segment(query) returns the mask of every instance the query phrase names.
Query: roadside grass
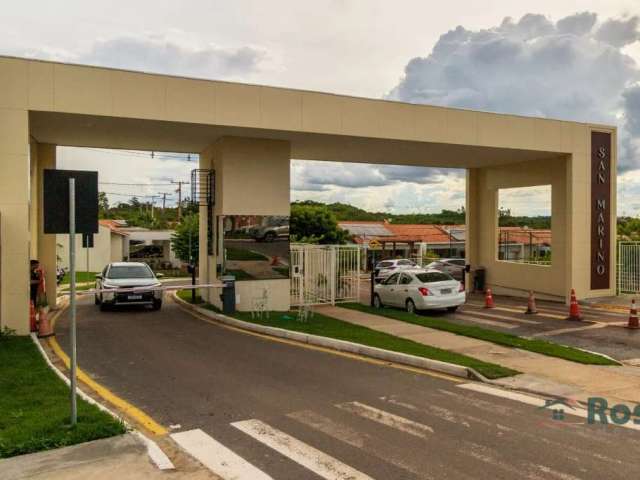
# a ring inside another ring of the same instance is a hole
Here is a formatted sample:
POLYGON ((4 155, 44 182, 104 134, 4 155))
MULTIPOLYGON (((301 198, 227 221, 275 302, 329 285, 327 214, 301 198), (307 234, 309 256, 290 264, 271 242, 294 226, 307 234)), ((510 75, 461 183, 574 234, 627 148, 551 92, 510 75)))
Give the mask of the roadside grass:
MULTIPOLYGON (((76 283, 91 282, 95 281, 95 275, 99 272, 94 272, 76 271, 76 283)), ((62 285, 70 285, 70 275, 68 271, 64 276, 61 282, 62 285)))
POLYGON ((382 316, 422 326, 482 340, 509 347, 517 348, 549 356, 584 364, 599 365, 620 365, 606 357, 574 348, 543 340, 535 339, 529 339, 510 334, 473 326, 455 323, 443 319, 413 314, 398 309, 388 308, 377 309, 373 307, 357 303, 339 304, 342 307, 382 316))
POLYGON ((235 247, 226 247, 226 259, 232 261, 268 261, 268 257, 265 256, 257 252, 247 249, 235 247))
MULTIPOLYGON (((236 312, 233 317, 243 321, 261 325, 276 327, 288 330, 337 339, 421 357, 455 364, 472 368, 488 378, 494 379, 515 375, 520 372, 495 364, 475 359, 464 355, 433 347, 346 322, 314 312, 307 321, 300 321, 297 310, 289 312, 267 312, 260 316, 256 315, 253 319, 250 312, 236 312)), ((191 303, 191 297, 189 292, 183 290, 176 293, 180 298, 191 303)), ((205 302, 201 307, 219 313, 219 308, 205 302)))
POLYGON ((76 427, 70 427, 69 396, 69 389, 46 364, 40 353, 29 337, 0 336, 0 409, 0 458, 8 457, 61 447, 126 433, 126 426, 82 399, 78 397, 78 422, 76 427))

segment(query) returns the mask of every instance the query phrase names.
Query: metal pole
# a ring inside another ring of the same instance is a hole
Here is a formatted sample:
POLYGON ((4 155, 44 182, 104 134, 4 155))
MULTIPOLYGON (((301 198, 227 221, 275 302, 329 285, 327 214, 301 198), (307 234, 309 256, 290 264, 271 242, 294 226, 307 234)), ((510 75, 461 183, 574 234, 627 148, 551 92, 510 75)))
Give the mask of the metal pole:
POLYGON ((69 254, 70 264, 70 310, 71 320, 70 331, 71 353, 70 373, 71 417, 71 426, 77 425, 77 398, 76 394, 77 386, 77 373, 76 324, 76 251, 75 247, 76 239, 75 198, 75 178, 69 178, 69 246, 70 250, 69 254))

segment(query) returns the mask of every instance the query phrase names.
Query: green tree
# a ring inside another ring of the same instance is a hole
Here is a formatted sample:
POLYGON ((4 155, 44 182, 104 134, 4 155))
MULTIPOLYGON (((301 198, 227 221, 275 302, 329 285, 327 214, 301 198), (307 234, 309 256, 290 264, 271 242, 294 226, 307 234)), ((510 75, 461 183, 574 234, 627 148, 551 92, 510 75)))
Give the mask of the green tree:
POLYGON ((335 215, 324 205, 293 204, 291 208, 290 227, 290 235, 292 241, 297 242, 327 244, 344 244, 348 238, 348 232, 339 228, 337 222, 335 215))
POLYGON ((190 214, 183 217, 182 221, 177 225, 171 239, 172 247, 177 257, 184 262, 197 264, 199 256, 199 215, 195 214, 190 214))
POLYGON ((98 196, 98 200, 99 218, 108 218, 109 208, 109 204, 107 194, 104 192, 99 192, 98 196))

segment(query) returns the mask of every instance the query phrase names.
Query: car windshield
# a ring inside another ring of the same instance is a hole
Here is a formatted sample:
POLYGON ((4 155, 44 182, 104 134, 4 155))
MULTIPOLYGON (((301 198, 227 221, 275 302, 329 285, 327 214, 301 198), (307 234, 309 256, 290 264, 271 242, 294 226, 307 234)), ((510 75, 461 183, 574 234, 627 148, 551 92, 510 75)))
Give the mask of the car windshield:
POLYGON ((410 260, 400 260, 396 263, 399 265, 403 266, 410 265, 415 265, 413 264, 415 263, 410 260))
POLYGON ((153 278, 153 274, 151 270, 147 266, 133 265, 126 266, 113 266, 109 269, 108 273, 107 278, 114 279, 149 279, 153 278))
POLYGON ((451 276, 445 273, 441 272, 426 272, 424 273, 419 273, 415 275, 417 279, 423 283, 439 282, 442 281, 455 280, 451 276))
POLYGON ((391 261, 383 261, 378 264, 378 268, 385 268, 393 265, 393 262, 391 261))

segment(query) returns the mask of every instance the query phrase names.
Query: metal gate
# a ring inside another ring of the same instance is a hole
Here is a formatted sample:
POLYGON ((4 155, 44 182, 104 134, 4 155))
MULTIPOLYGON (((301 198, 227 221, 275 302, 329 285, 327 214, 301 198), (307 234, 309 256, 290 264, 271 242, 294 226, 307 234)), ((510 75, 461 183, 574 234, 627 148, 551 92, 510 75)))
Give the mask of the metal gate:
POLYGON ((291 244, 291 305, 296 306, 324 304, 334 304, 338 302, 357 301, 360 288, 360 246, 295 244, 291 244))
POLYGON ((617 269, 617 292, 620 294, 637 294, 640 290, 640 242, 618 242, 617 269))

